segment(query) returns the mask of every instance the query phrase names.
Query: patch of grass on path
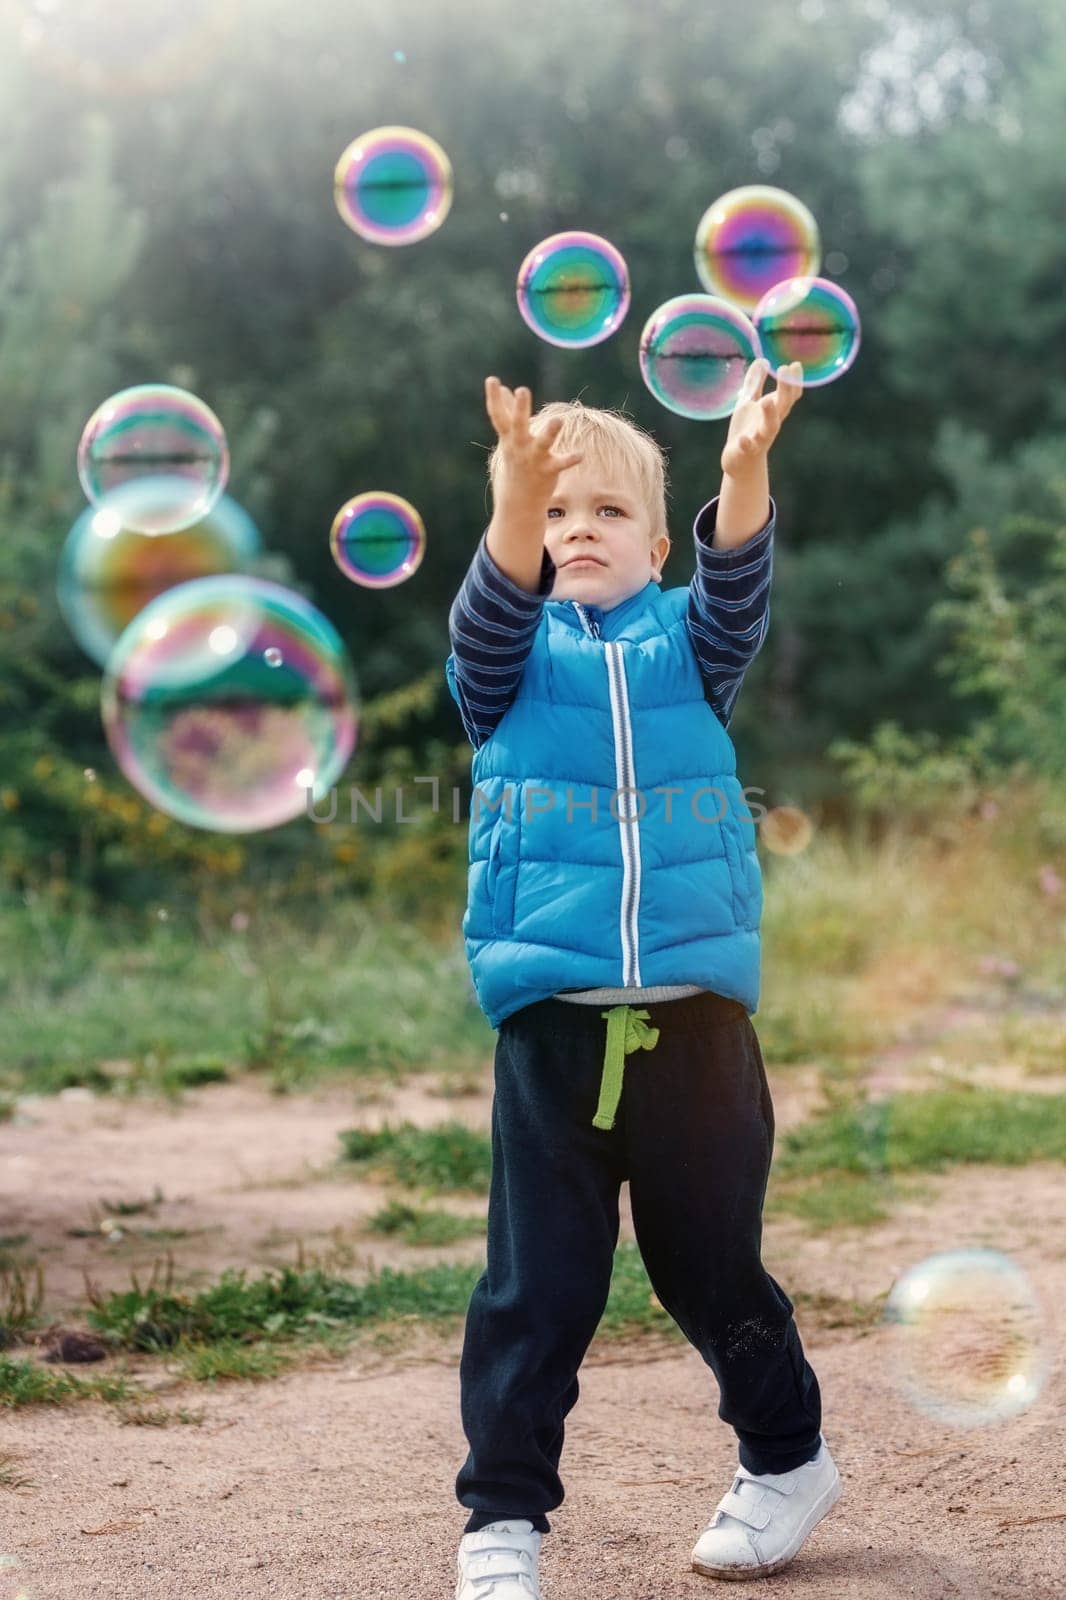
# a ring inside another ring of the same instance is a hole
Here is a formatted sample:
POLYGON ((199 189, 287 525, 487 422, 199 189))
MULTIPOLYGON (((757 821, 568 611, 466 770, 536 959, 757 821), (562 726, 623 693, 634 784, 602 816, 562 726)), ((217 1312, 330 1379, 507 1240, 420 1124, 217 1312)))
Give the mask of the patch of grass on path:
POLYGON ((367 1231, 386 1236, 394 1236, 409 1246, 447 1246, 466 1238, 484 1236, 486 1229, 485 1218, 459 1215, 439 1208, 428 1209, 411 1206, 398 1200, 392 1200, 368 1219, 367 1231))
POLYGON ((84 1378, 59 1370, 43 1367, 33 1362, 7 1355, 0 1355, 0 1406, 11 1409, 33 1405, 60 1405, 83 1399, 100 1399, 117 1402, 135 1398, 141 1391, 124 1377, 104 1374, 84 1378))
MULTIPOLYGON (((244 1271, 227 1270, 213 1286, 195 1293, 176 1292, 167 1280, 94 1297, 86 1319, 113 1352, 163 1353, 179 1363, 183 1377, 195 1382, 262 1381, 294 1366, 318 1345, 336 1356, 362 1334, 378 1334, 395 1345, 398 1324, 435 1325, 445 1332, 457 1332, 484 1266, 478 1263, 440 1264, 411 1272, 382 1268, 359 1283, 335 1276, 323 1267, 274 1269, 250 1281, 244 1271)), ((624 1241, 616 1250, 608 1302, 596 1336, 601 1343, 651 1336, 683 1344, 685 1336, 655 1298, 636 1244, 624 1241)), ((0 1406, 56 1405, 93 1397, 124 1404, 144 1400, 143 1391, 120 1373, 83 1378, 8 1355, 0 1358, 0 1406)), ((827 1295, 794 1295, 796 1309, 830 1327, 867 1327, 877 1310, 827 1295)))
POLYGON ((974 1086, 898 1094, 883 1101, 839 1104, 790 1131, 783 1139, 777 1167, 780 1178, 803 1177, 830 1171, 864 1174, 883 1172, 939 1171, 949 1164, 968 1162, 1013 1166, 1044 1160, 1066 1161, 1066 1098, 1035 1093, 998 1091, 974 1086))
POLYGON ((782 1212, 797 1216, 816 1232, 843 1226, 869 1226, 886 1218, 896 1202, 917 1192, 907 1176, 940 1172, 951 1165, 969 1162, 1009 1167, 1040 1161, 1066 1161, 1066 1102, 1061 1097, 967 1086, 900 1094, 880 1102, 845 1100, 790 1131, 780 1142, 767 1197, 767 1216, 782 1212))
POLYGON ((408 1187, 434 1192, 467 1191, 479 1194, 489 1193, 491 1170, 491 1141, 487 1136, 472 1130, 458 1120, 449 1120, 428 1128, 420 1128, 406 1121, 395 1128, 387 1124, 379 1130, 351 1129, 340 1132, 344 1160, 384 1173, 408 1187))

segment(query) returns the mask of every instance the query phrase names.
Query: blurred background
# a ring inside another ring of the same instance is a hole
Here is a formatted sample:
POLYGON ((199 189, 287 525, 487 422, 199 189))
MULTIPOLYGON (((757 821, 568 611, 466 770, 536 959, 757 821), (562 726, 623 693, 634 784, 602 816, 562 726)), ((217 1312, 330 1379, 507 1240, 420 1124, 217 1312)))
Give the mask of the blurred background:
POLYGON ((1057 1, 762 0, 757 9, 683 1, 467 6, 229 0, 4 3, 0 14, 0 989, 0 1088, 108 1082, 113 1057, 130 1073, 204 1075, 259 1065, 283 1085, 325 1065, 461 1058, 489 1036, 470 994, 458 931, 464 900, 470 750, 444 682, 448 609, 487 518, 485 373, 553 397, 626 408, 667 447, 672 465, 670 585, 689 581, 693 516, 718 489, 726 423, 689 422, 655 404, 637 370, 639 329, 657 304, 698 287, 691 255, 698 218, 729 187, 766 181, 798 195, 819 219, 826 273, 858 302, 864 344, 844 379, 807 394, 770 463, 779 512, 769 637, 747 676, 731 727, 741 776, 766 805, 800 811, 811 842, 761 852, 768 882, 762 1024, 778 1057, 861 1052, 893 1009, 958 981, 1060 984, 1066 730, 1066 303, 1065 18, 1057 1), (237 836, 186 827, 146 803, 117 768, 100 726, 100 670, 75 641, 55 601, 59 552, 84 503, 74 466, 80 429, 106 395, 148 381, 189 387, 223 418, 233 458, 229 492, 258 524, 266 551, 257 569, 312 599, 345 639, 360 684, 361 735, 340 786, 406 788, 410 824, 338 818, 237 836), (376 248, 342 226, 332 199, 333 164, 356 134, 385 122, 414 125, 442 143, 455 168, 455 205, 441 230, 412 248, 376 248), (574 226, 605 234, 629 260, 634 304, 619 334, 591 350, 561 351, 537 339, 518 317, 513 286, 519 261, 544 235, 574 226), (353 587, 330 559, 328 528, 343 501, 371 487, 405 495, 426 519, 427 557, 411 580, 383 593, 353 587), (429 773, 465 796, 459 823, 412 781, 429 773), (842 1022, 857 975, 877 972, 842 1022), (399 989, 402 1017, 381 1014, 399 989))

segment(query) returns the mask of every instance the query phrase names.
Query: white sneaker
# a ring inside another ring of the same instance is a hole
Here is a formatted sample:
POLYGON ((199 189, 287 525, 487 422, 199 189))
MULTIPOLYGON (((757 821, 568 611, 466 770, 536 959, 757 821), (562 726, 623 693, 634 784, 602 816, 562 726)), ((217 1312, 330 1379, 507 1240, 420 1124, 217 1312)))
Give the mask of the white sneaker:
POLYGON ((797 1468, 781 1474, 754 1474, 739 1465, 731 1487, 719 1503, 714 1516, 692 1551, 692 1568, 705 1575, 732 1581, 768 1575, 789 1563, 815 1527, 843 1494, 839 1473, 823 1439, 817 1456, 797 1468))
POLYGON ((476 1532, 463 1534, 459 1548, 456 1600, 541 1600, 537 1570, 540 1547, 543 1535, 527 1518, 495 1521, 476 1532))

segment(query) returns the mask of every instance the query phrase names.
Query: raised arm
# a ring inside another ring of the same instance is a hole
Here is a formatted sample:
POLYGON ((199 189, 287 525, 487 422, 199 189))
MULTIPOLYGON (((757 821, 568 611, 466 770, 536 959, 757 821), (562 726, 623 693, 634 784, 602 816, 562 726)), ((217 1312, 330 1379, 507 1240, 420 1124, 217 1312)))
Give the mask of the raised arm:
POLYGON ((534 431, 531 427, 531 390, 521 386, 513 392, 491 375, 485 385, 487 411, 499 437, 499 457, 494 488, 494 514, 487 533, 487 547, 501 571, 528 592, 536 592, 540 581, 547 513, 560 474, 583 459, 583 453, 557 454, 553 448, 564 421, 558 417, 534 431))
POLYGON ((711 703, 724 727, 731 719, 743 677, 765 639, 769 625, 775 507, 769 492, 767 453, 785 418, 802 393, 800 364, 778 368, 776 391, 761 396, 770 365, 761 359, 750 368, 733 414, 722 458, 723 479, 720 495, 701 510, 694 526, 698 570, 689 589, 688 630, 711 703))
POLYGON ((579 454, 557 455, 552 448, 562 423, 550 423, 537 432, 530 428, 531 397, 529 389, 511 390, 490 376, 485 385, 487 409, 501 443, 500 457, 494 492, 494 516, 480 542, 449 615, 450 654, 445 667, 449 688, 460 709, 466 733, 476 749, 489 737, 514 699, 544 604, 554 585, 555 567, 544 546, 547 511, 560 473, 583 458, 579 454))

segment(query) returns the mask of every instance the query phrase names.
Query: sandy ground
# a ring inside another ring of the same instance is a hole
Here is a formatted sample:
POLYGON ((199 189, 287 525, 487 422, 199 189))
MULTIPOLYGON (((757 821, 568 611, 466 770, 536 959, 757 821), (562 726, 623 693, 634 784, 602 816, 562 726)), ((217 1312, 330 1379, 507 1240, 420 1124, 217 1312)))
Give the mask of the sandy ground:
MULTIPOLYGON (((541 1568, 545 1600, 680 1600, 697 1594, 882 1597, 1051 1600, 1066 1595, 1066 1486, 1062 1325, 1066 1303, 1066 1189, 1060 1167, 962 1168, 929 1180, 881 1226, 816 1237, 789 1219, 768 1221, 763 1257, 788 1291, 868 1299, 885 1293, 904 1268, 947 1246, 986 1244, 1007 1252, 1029 1273, 1044 1310, 1052 1369, 1040 1398, 1022 1417, 977 1429, 953 1429, 908 1406, 898 1389, 887 1328, 832 1328, 811 1311, 797 1318, 823 1393, 825 1434, 844 1478, 845 1496, 787 1570, 761 1582, 724 1586, 689 1570, 689 1550, 731 1481, 736 1441, 718 1418, 715 1380, 692 1348, 593 1343, 581 1373, 581 1398, 569 1418, 562 1467, 567 1493, 544 1543, 541 1568)), ((92 1597, 241 1600, 281 1594, 305 1600, 427 1600, 454 1595, 456 1546, 467 1514, 454 1497, 454 1477, 466 1453, 457 1400, 461 1329, 443 1338, 420 1333, 403 1353, 380 1354, 368 1343, 264 1384, 178 1384, 160 1359, 133 1363, 159 1403, 205 1413, 202 1426, 132 1427, 104 1405, 29 1409, 0 1416, 0 1458, 30 1483, 0 1489, 0 1550, 19 1557, 34 1600, 92 1597)), ((342 1251, 351 1267, 483 1258, 483 1241, 419 1250, 363 1233, 360 1221, 388 1199, 388 1188, 334 1169, 340 1128, 453 1117, 488 1130, 491 1074, 486 1061, 470 1094, 415 1077, 399 1088, 337 1088, 277 1099, 251 1080, 194 1091, 180 1108, 98 1099, 81 1091, 23 1102, 17 1120, 0 1127, 0 1235, 24 1235, 46 1271, 46 1313, 65 1325, 84 1294, 83 1268, 100 1287, 124 1287, 165 1248, 139 1229, 188 1229, 169 1243, 179 1284, 206 1281, 229 1263, 261 1267, 295 1261, 297 1249, 342 1251), (149 1199, 158 1189, 163 1197, 111 1239, 98 1230, 116 1200, 149 1199)), ((772 1071, 778 1134, 808 1115, 820 1098, 815 1070, 772 1071)), ((908 1051, 892 1049, 874 1074, 882 1093, 905 1071, 908 1051)), ((483 1215, 483 1199, 447 1200, 450 1208, 483 1215)), ((633 1237, 625 1188, 621 1236, 633 1237)), ((1061 1092, 1044 1074, 1029 1086, 1061 1092)))

